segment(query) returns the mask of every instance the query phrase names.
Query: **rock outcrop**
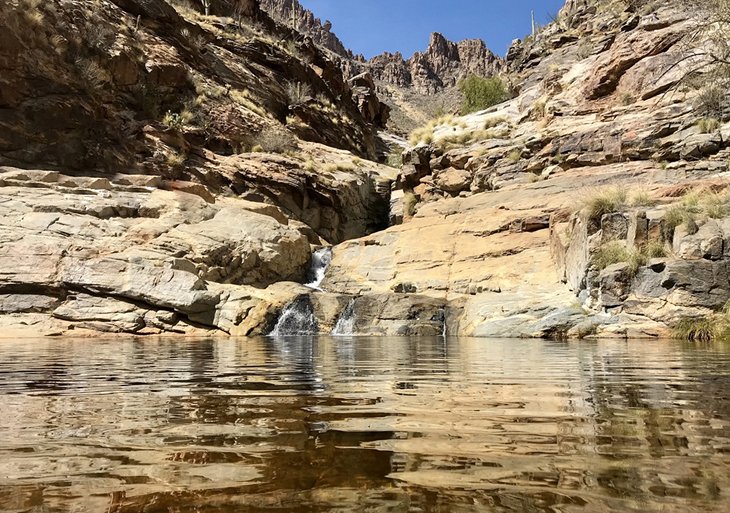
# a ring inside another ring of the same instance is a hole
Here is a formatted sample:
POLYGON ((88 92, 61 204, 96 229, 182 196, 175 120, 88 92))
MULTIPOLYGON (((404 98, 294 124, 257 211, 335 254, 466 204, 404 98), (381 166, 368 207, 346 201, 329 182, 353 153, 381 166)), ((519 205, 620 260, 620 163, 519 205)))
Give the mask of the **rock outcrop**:
POLYGON ((597 2, 568 2, 557 21, 529 40, 515 43, 506 59, 519 93, 516 98, 484 112, 454 119, 446 118, 426 137, 429 141, 403 152, 403 166, 392 197, 391 221, 403 224, 335 247, 325 287, 340 293, 384 294, 406 292, 441 299, 450 333, 472 336, 589 336, 650 337, 665 336, 681 321, 705 318, 721 310, 730 298, 725 261, 729 196, 722 192, 727 186, 728 124, 702 121, 702 91, 682 85, 682 77, 697 64, 695 47, 710 43, 685 38, 697 25, 696 13, 654 3, 638 14, 633 7, 606 6, 597 2), (620 197, 596 218, 586 222, 585 209, 611 195, 620 197), (690 200, 679 197, 691 190, 703 191, 690 200))
POLYGON ((459 79, 471 74, 482 76, 494 76, 502 70, 502 60, 490 51, 482 40, 465 40, 455 44, 438 33, 432 33, 427 49, 423 52, 417 52, 405 61, 400 54, 385 54, 372 58, 363 65, 375 79, 390 85, 411 88, 418 94, 431 95, 443 90, 455 87, 459 79))
POLYGON ((300 32, 312 38, 317 45, 328 50, 345 59, 353 59, 353 54, 332 31, 332 23, 328 20, 322 21, 309 10, 302 7, 298 0, 261 0, 261 8, 271 15, 276 20, 295 29, 300 32))
POLYGON ((275 22, 249 0, 215 3, 210 17, 157 0, 115 0, 99 9, 87 2, 3 3, 0 10, 4 25, 0 48, 0 324, 5 335, 124 333, 263 334, 271 327, 279 310, 305 289, 302 285, 314 249, 380 230, 387 222, 391 169, 364 158, 376 156, 376 128, 363 115, 383 116, 385 111, 369 93, 357 104, 338 66, 311 42, 275 22))
POLYGON ((682 77, 706 63, 695 51, 710 42, 684 37, 696 28, 698 14, 673 5, 569 1, 555 21, 536 36, 514 44, 503 64, 477 42, 451 43, 435 35, 427 52, 418 54, 403 68, 399 54, 377 57, 375 72, 360 58, 347 59, 359 73, 348 76, 311 38, 275 22, 252 2, 219 5, 211 18, 173 9, 161 0, 116 0, 102 12, 55 0, 18 13, 16 3, 0 6, 9 27, 0 36, 0 325, 5 336, 109 333, 261 335, 273 329, 281 312, 302 305, 310 331, 338 334, 511 337, 659 337, 681 323, 714 315, 730 301, 730 147, 730 126, 721 114, 714 120, 700 72, 688 87, 682 77), (517 97, 490 109, 459 118, 442 117, 414 148, 405 149, 399 171, 376 163, 375 129, 389 114, 378 94, 386 83, 393 94, 415 87, 427 94, 453 86, 461 73, 489 73, 503 68, 510 73, 517 97), (314 249, 332 246, 332 261, 319 290, 303 286, 314 249))

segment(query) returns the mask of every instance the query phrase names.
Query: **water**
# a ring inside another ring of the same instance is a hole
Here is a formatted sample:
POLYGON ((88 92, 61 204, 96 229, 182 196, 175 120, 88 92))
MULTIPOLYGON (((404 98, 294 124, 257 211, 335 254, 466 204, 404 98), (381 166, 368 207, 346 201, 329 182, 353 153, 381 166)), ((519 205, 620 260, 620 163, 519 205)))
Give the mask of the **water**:
POLYGON ((307 338, 228 340, 163 340, 115 338, 104 341, 53 339, 0 342, 0 510, 7 512, 320 512, 636 512, 717 513, 730 511, 730 347, 720 344, 696 346, 671 342, 589 342, 497 341, 438 337, 433 339, 307 338))
POLYGON ((331 262, 332 253, 330 248, 322 248, 317 250, 313 254, 310 269, 308 275, 310 280, 306 285, 306 286, 316 290, 321 290, 320 286, 325 277, 328 268, 331 262))
POLYGON ((270 336, 276 337, 304 335, 313 335, 318 333, 319 329, 310 299, 306 296, 300 296, 286 306, 281 313, 273 330, 271 331, 270 336))
POLYGON ((355 311, 355 300, 351 299, 340 315, 332 332, 333 335, 338 336, 351 336, 355 334, 355 324, 356 320, 355 311))

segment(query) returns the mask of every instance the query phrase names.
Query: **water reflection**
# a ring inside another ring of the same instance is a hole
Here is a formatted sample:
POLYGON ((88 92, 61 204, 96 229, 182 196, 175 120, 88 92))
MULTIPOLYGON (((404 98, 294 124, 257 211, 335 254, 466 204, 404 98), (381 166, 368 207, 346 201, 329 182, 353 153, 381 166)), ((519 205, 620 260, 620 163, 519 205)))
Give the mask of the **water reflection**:
POLYGON ((121 340, 101 341, 45 340, 4 342, 0 347, 0 511, 224 512, 243 511, 491 511, 495 512, 728 511, 730 453, 730 346, 719 344, 700 346, 670 342, 623 342, 571 343, 466 339, 270 338, 242 340, 121 340))

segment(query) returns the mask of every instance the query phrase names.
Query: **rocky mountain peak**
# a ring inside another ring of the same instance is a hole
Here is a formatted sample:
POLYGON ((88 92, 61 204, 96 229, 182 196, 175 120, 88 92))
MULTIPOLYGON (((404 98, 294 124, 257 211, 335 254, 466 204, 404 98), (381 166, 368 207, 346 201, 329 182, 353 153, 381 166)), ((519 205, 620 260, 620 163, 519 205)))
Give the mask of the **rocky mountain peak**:
POLYGON ((374 77, 386 83, 403 87, 412 87, 420 94, 432 95, 446 88, 455 86, 458 80, 469 74, 488 76, 498 73, 504 62, 486 47, 485 42, 479 39, 470 39, 454 43, 438 32, 433 32, 430 37, 428 46, 424 52, 416 52, 407 60, 403 59, 400 53, 384 53, 369 60, 368 65, 374 77))
POLYGON ((322 21, 309 10, 304 8, 297 0, 261 0, 261 8, 276 20, 294 28, 300 32, 311 37, 315 44, 347 59, 354 59, 353 54, 332 31, 332 23, 328 20, 322 21))

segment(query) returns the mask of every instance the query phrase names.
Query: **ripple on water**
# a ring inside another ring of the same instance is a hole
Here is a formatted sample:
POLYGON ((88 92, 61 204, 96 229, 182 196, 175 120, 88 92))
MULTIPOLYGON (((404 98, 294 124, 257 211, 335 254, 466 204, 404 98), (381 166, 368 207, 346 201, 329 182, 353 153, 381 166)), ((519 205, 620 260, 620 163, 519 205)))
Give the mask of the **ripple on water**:
POLYGON ((606 512, 610 511, 723 512, 730 510, 727 490, 730 479, 730 346, 719 344, 700 346, 670 342, 619 342, 573 343, 460 339, 295 338, 279 339, 157 341, 136 339, 105 341, 50 340, 6 341, 0 345, 0 511, 213 511, 391 511, 606 512))

